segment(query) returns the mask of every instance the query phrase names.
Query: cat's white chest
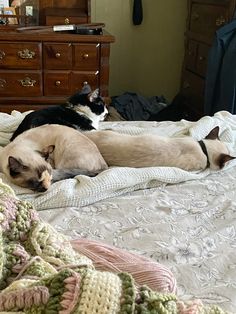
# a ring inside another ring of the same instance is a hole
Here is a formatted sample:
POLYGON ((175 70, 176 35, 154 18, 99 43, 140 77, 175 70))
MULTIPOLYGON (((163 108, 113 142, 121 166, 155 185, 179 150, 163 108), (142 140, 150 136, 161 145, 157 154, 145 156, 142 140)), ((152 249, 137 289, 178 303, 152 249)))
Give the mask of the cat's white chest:
POLYGON ((104 120, 104 119, 108 112, 107 108, 104 108, 104 110, 102 114, 98 115, 91 111, 91 109, 87 106, 81 106, 79 109, 78 113, 87 117, 87 118, 91 120, 91 125, 96 129, 100 128, 99 127, 99 122, 104 120))

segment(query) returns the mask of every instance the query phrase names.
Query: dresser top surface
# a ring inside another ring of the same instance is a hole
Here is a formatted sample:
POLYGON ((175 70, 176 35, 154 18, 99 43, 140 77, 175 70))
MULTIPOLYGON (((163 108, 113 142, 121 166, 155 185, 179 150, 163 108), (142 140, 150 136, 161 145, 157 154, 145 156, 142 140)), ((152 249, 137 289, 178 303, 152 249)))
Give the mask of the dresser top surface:
POLYGON ((19 32, 15 30, 5 30, 0 28, 0 41, 20 41, 18 42, 27 41, 39 41, 72 42, 86 42, 111 43, 115 41, 115 37, 107 32, 108 31, 103 30, 103 34, 99 35, 85 35, 75 34, 64 32, 51 32, 53 31, 45 32, 36 31, 26 32, 19 32))

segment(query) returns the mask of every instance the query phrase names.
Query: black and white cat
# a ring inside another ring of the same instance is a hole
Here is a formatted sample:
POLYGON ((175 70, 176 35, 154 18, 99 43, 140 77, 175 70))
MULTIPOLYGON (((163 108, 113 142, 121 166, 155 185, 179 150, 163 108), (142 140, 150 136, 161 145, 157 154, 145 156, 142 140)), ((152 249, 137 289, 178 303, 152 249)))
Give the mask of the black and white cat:
POLYGON ((104 100, 99 95, 99 89, 92 91, 89 85, 85 84, 81 91, 77 93, 70 97, 66 103, 61 105, 56 106, 52 106, 31 112, 25 117, 13 134, 10 141, 13 141, 18 135, 22 133, 28 129, 46 124, 57 124, 64 125, 83 131, 87 131, 97 129, 100 121, 103 121, 108 112, 104 100))

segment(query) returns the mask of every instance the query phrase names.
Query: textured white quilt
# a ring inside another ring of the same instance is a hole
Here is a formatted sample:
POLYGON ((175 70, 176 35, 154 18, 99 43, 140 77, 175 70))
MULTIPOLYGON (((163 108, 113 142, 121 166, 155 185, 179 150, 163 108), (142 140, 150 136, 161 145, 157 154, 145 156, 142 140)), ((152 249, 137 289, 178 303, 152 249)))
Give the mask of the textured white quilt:
MULTIPOLYGON (((12 186, 18 197, 31 200, 39 211, 42 218, 50 223, 58 230, 74 238, 84 237, 105 242, 151 257, 155 260, 170 267, 176 277, 178 285, 178 294, 184 298, 201 298, 205 303, 216 304, 236 314, 236 166, 236 161, 230 161, 224 170, 216 172, 204 171, 196 173, 191 173, 175 168, 153 168, 139 169, 117 168, 110 169, 93 178, 82 176, 54 184, 50 190, 43 194, 36 194, 24 189, 12 186)), ((232 154, 236 156, 236 117, 226 112, 219 112, 213 117, 205 117, 196 123, 186 121, 174 122, 104 122, 100 128, 111 128, 120 132, 135 134, 142 133, 155 133, 168 136, 190 135, 200 141, 216 124, 220 126, 220 137, 227 143, 232 154)), ((23 118, 22 114, 16 112, 12 115, 0 114, 0 145, 6 145, 13 131, 23 118)), ((3 181, 7 182, 6 178, 2 175, 3 181)))

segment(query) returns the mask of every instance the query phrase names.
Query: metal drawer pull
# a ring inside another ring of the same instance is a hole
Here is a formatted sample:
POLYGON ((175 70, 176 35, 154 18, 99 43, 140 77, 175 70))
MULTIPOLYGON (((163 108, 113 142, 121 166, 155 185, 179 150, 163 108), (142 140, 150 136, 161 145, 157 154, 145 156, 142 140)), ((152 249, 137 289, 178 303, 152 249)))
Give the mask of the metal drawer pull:
POLYGON ((30 49, 25 49, 22 51, 18 51, 18 56, 22 59, 33 59, 35 56, 35 52, 28 50, 30 49))
POLYGON ((5 56, 5 52, 4 51, 0 51, 0 59, 3 59, 5 56))
POLYGON ((57 80, 55 83, 56 86, 60 86, 61 85, 61 81, 57 80))
POLYGON ((34 87, 34 86, 36 82, 36 80, 34 80, 28 77, 25 78, 21 80, 18 80, 21 84, 23 87, 34 87))
POLYGON ((83 56, 84 59, 87 59, 89 56, 89 54, 85 53, 83 56))
POLYGON ((225 24, 226 22, 226 20, 224 16, 221 16, 216 19, 216 24, 215 22, 216 26, 221 26, 225 24))
POLYGON ((70 24, 70 19, 69 18, 65 18, 64 22, 66 25, 70 24))
POLYGON ((0 88, 4 88, 6 85, 6 80, 4 79, 0 79, 0 88))
POLYGON ((199 60, 201 61, 205 60, 205 57, 201 56, 199 56, 199 60))
POLYGON ((188 81, 184 81, 183 84, 183 88, 186 89, 190 88, 190 83, 188 81))
POLYGON ((197 20, 201 17, 200 16, 197 12, 193 12, 192 14, 192 18, 193 20, 197 20))
POLYGON ((58 51, 55 55, 56 58, 60 58, 61 55, 58 51))

